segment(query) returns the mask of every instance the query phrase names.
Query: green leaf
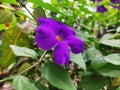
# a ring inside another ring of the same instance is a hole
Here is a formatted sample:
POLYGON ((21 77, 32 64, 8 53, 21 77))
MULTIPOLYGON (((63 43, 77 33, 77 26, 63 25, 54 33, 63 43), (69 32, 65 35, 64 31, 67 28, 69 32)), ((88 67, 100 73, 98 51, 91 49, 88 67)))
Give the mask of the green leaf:
POLYGON ((14 12, 15 14, 19 16, 23 16, 30 19, 31 20, 33 20, 33 18, 32 18, 25 13, 21 12, 23 11, 18 11, 18 10, 14 12))
POLYGON ((42 7, 38 6, 40 7, 35 8, 35 10, 33 12, 34 17, 37 17, 35 18, 40 17, 46 17, 45 13, 42 7))
POLYGON ((91 14, 91 12, 86 8, 82 6, 79 6, 79 9, 85 13, 87 14, 91 14))
POLYGON ((79 3, 83 3, 81 4, 86 5, 88 3, 84 0, 80 0, 79 3))
POLYGON ((120 85, 119 87, 115 90, 120 90, 120 85))
POLYGON ((46 9, 50 10, 54 12, 61 13, 62 14, 62 12, 61 12, 57 9, 55 9, 57 8, 52 5, 48 3, 45 3, 41 0, 29 0, 29 2, 31 2, 36 5, 46 9))
POLYGON ((86 90, 99 90, 104 87, 108 82, 109 84, 109 80, 107 78, 99 76, 89 76, 85 77, 82 77, 81 81, 78 85, 80 86, 77 86, 83 88, 79 90, 82 90, 84 88, 86 90))
POLYGON ((120 66, 112 65, 113 64, 109 64, 105 65, 105 66, 101 68, 96 70, 98 73, 104 76, 113 77, 119 77, 120 75, 120 66))
POLYGON ((49 87, 46 87, 45 84, 45 79, 42 78, 37 81, 36 82, 36 86, 41 90, 49 90, 49 87))
POLYGON ((56 87, 60 89, 67 90, 76 90, 75 86, 74 86, 70 77, 68 73, 69 72, 67 72, 61 67, 53 63, 49 63, 51 62, 47 63, 43 66, 41 70, 43 75, 48 81, 49 83, 56 87))
POLYGON ((0 31, 1 31, 5 29, 5 24, 0 24, 0 31))
POLYGON ((32 49, 30 49, 25 47, 21 47, 14 45, 10 45, 10 47, 15 55, 18 56, 23 56, 27 57, 36 58, 37 57, 37 53, 32 49))
POLYGON ((24 7, 24 5, 28 4, 27 3, 27 0, 16 0, 20 5, 24 7))
POLYGON ((105 60, 110 63, 116 65, 120 65, 120 53, 113 53, 115 54, 110 54, 104 57, 105 60))
POLYGON ((2 78, 0 81, 0 83, 2 83, 6 81, 11 80, 11 78, 9 77, 4 77, 6 78, 2 78))
POLYGON ((101 40, 100 43, 103 44, 114 47, 120 48, 120 40, 119 39, 116 39, 112 40, 101 40))
POLYGON ((107 63, 107 61, 105 61, 101 52, 94 47, 90 48, 86 51, 87 58, 90 60, 91 60, 91 66, 93 69, 97 69, 102 67, 106 65, 107 63))
POLYGON ((18 75, 14 77, 13 82, 13 86, 15 90, 38 90, 33 82, 27 78, 23 76, 19 75, 18 75))
POLYGON ((52 4, 57 4, 58 1, 56 0, 51 0, 52 4))
POLYGON ((10 65, 11 63, 15 62, 17 58, 12 52, 11 48, 8 46, 12 44, 13 45, 15 45, 27 47, 29 48, 31 44, 31 42, 28 37, 27 34, 26 34, 22 32, 26 29, 22 28, 23 29, 16 27, 9 29, 4 32, 2 40, 2 48, 1 53, 2 55, 0 59, 0 64, 2 67, 6 67, 10 65))
POLYGON ((13 13, 11 11, 7 10, 0 10, 0 24, 4 24, 4 23, 12 21, 13 13))
POLYGON ((71 55, 70 59, 71 61, 79 65, 82 69, 86 71, 86 67, 85 62, 81 53, 79 54, 72 54, 71 52, 71 54, 70 57, 71 55))
MULTIPOLYGON (((26 62, 27 63, 23 63, 18 70, 17 74, 18 73, 19 74, 23 71, 30 67, 31 65, 30 64, 26 62)), ((29 70, 25 72, 24 75, 26 75, 27 74, 29 70)))
POLYGON ((17 1, 15 0, 2 0, 2 2, 10 3, 11 4, 18 5, 17 1))
POLYGON ((76 33, 77 37, 78 37, 85 41, 88 41, 88 38, 93 38, 88 34, 83 33, 85 32, 79 31, 76 30, 76 33))
POLYGON ((119 27, 116 29, 117 33, 120 32, 120 27, 119 27))
POLYGON ((114 34, 108 33, 104 35, 101 39, 102 40, 108 40, 112 38, 114 38, 114 34))

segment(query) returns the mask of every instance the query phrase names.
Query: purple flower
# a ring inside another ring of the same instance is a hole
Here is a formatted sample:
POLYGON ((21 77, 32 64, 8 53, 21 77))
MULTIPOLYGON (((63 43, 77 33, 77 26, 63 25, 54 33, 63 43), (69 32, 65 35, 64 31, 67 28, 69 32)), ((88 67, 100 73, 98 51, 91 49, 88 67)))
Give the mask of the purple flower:
POLYGON ((111 3, 118 4, 120 3, 120 0, 110 0, 111 3))
POLYGON ((53 47, 55 46, 55 48, 53 54, 53 59, 56 64, 61 65, 68 65, 70 59, 70 55, 69 48, 70 47, 72 52, 75 54, 77 54, 83 51, 84 47, 84 42, 80 39, 75 36, 76 35, 74 30, 69 27, 63 23, 56 21, 50 18, 38 18, 38 20, 40 24, 37 28, 36 31, 37 33, 35 37, 36 45, 37 43, 38 47, 44 50, 49 50, 53 47))
POLYGON ((113 8, 120 10, 120 6, 113 6, 113 8))
POLYGON ((97 6, 97 11, 103 13, 109 10, 106 9, 108 8, 105 8, 102 4, 101 6, 97 6))
POLYGON ((103 0, 93 0, 91 1, 95 2, 98 1, 96 2, 101 2, 103 0))

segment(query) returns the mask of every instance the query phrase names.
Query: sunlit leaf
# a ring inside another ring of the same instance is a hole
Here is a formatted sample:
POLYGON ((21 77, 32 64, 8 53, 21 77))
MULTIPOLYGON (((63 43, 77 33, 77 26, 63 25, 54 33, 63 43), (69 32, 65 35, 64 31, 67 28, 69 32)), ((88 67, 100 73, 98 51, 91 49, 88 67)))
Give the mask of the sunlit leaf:
POLYGON ((0 24, 0 31, 4 30, 5 29, 5 25, 4 24, 0 24))
POLYGON ((57 2, 57 0, 51 0, 52 4, 56 4, 57 2))
POLYGON ((2 2, 10 3, 11 4, 18 5, 17 1, 15 0, 2 0, 2 2))
POLYGON ((87 13, 90 14, 91 12, 86 8, 82 6, 79 6, 80 10, 85 12, 87 15, 87 13))
POLYGON ((88 3, 84 0, 80 0, 82 1, 78 1, 84 5, 88 3))
POLYGON ((29 2, 33 2, 32 3, 38 6, 40 6, 46 9, 53 11, 54 12, 61 13, 63 12, 61 12, 56 8, 52 5, 51 4, 42 2, 42 0, 29 0, 29 2))

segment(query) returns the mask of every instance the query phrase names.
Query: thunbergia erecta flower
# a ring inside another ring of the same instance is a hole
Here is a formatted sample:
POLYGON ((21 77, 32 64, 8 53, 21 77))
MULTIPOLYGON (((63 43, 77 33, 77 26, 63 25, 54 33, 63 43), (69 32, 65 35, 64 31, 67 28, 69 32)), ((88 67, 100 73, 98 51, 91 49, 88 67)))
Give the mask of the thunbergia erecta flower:
POLYGON ((83 51, 84 47, 84 42, 80 39, 76 37, 75 31, 63 23, 62 23, 50 18, 39 18, 37 19, 40 24, 36 29, 37 34, 35 35, 35 39, 36 43, 40 49, 41 48, 43 50, 49 50, 54 47, 55 47, 53 54, 53 59, 56 64, 61 65, 68 65, 70 58, 70 52, 69 48, 70 46, 71 50, 74 54, 77 54, 83 51))
POLYGON ((97 11, 103 13, 109 10, 106 9, 108 8, 105 8, 102 4, 101 6, 97 6, 97 11))
POLYGON ((111 3, 118 4, 120 3, 120 0, 110 0, 111 3))
POLYGON ((103 0, 93 0, 91 1, 95 2, 98 1, 96 2, 101 2, 103 0))
POLYGON ((113 8, 120 10, 120 6, 113 6, 113 8))

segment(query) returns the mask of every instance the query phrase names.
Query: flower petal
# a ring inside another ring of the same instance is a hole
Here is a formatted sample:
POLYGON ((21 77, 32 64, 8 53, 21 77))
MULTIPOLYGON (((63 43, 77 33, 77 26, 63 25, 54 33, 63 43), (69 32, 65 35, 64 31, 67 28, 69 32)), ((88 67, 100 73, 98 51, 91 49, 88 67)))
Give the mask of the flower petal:
POLYGON ((57 35, 61 36, 64 40, 66 39, 71 35, 75 35, 76 34, 74 30, 63 23, 60 23, 59 21, 60 28, 58 33, 57 31, 57 35))
POLYGON ((97 6, 97 11, 103 13, 108 11, 107 8, 105 8, 102 4, 101 6, 97 6))
POLYGON ((71 49, 74 54, 77 54, 83 51, 84 47, 84 43, 81 39, 74 37, 76 36, 72 36, 69 38, 69 42, 68 43, 71 49))
POLYGON ((120 10, 120 6, 113 6, 113 8, 120 10))
POLYGON ((38 18, 38 20, 40 23, 40 25, 44 25, 43 24, 52 28, 53 28, 54 31, 56 35, 60 36, 64 39, 65 39, 70 35, 75 35, 75 31, 63 23, 61 22, 59 22, 53 19, 49 18, 38 18))
POLYGON ((70 54, 68 48, 68 43, 65 41, 61 41, 63 42, 59 42, 57 46, 55 48, 53 55, 54 55, 53 59, 56 64, 61 65, 68 65, 70 58, 70 54))
POLYGON ((49 18, 42 18, 38 17, 37 19, 40 24, 53 24, 54 27, 54 24, 57 24, 57 21, 53 20, 55 19, 49 18))
POLYGON ((110 0, 111 3, 118 4, 120 3, 120 0, 110 0))
POLYGON ((91 1, 95 2, 98 1, 96 2, 101 2, 103 0, 93 0, 91 1))
POLYGON ((45 26, 47 25, 42 25, 36 29, 37 33, 35 37, 36 44, 39 45, 37 46, 44 50, 50 50, 56 43, 57 42, 54 31, 53 32, 52 28, 48 27, 45 26))
POLYGON ((58 21, 53 20, 55 19, 49 18, 42 18, 38 17, 37 19, 40 24, 40 25, 44 25, 43 24, 47 26, 51 26, 49 27, 53 28, 54 32, 55 31, 59 30, 59 26, 57 22, 58 21))

